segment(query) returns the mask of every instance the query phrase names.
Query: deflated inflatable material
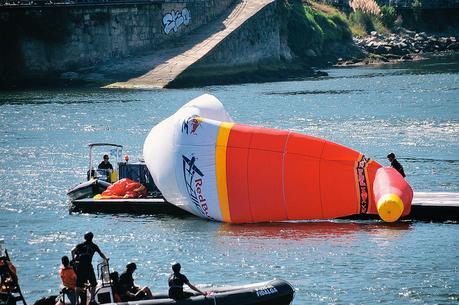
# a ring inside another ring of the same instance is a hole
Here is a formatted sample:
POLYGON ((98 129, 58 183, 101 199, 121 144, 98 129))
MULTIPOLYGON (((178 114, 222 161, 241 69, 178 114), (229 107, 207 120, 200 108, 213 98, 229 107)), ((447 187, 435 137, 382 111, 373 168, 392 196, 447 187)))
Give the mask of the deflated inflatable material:
POLYGON ((323 139, 287 131, 235 124, 218 99, 206 94, 187 103, 173 115, 161 122, 151 130, 144 143, 144 158, 155 182, 167 201, 198 216, 225 222, 240 223, 337 218, 362 213, 379 214, 384 221, 394 221, 409 213, 413 194, 411 187, 394 169, 383 167, 357 151, 323 139))
POLYGON ((140 183, 127 178, 125 178, 116 182, 108 187, 105 191, 93 197, 97 200, 104 199, 120 199, 141 198, 145 198, 147 195, 147 189, 140 183))

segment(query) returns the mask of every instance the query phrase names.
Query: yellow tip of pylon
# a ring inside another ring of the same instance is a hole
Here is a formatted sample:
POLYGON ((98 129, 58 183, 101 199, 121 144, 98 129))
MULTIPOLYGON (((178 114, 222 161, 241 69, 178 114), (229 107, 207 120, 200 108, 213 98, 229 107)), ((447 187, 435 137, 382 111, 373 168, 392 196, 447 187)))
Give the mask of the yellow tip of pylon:
POLYGON ((403 203, 399 196, 395 194, 386 194, 379 199, 377 206, 378 213, 382 220, 386 222, 394 222, 398 220, 402 214, 404 209, 403 203))

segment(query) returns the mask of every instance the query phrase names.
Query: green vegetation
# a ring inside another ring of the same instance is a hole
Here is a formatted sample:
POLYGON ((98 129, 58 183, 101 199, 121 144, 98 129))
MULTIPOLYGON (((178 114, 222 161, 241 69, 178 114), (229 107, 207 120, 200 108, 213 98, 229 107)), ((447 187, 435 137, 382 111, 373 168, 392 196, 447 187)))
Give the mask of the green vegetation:
POLYGON ((390 29, 394 27, 397 19, 398 18, 396 12, 395 8, 393 6, 385 5, 381 7, 381 20, 384 25, 385 26, 390 29))
POLYGON ((345 15, 338 12, 328 13, 313 9, 309 6, 304 6, 305 13, 308 19, 313 23, 315 27, 318 27, 323 43, 326 44, 329 42, 338 41, 346 41, 352 39, 352 34, 347 23, 345 15))
POLYGON ((353 11, 348 18, 350 26, 354 36, 362 36, 374 31, 385 33, 389 32, 389 29, 393 27, 397 18, 396 12, 394 7, 388 6, 379 7, 379 5, 373 0, 351 0, 349 4, 353 11))
POLYGON ((287 26, 288 34, 288 43, 291 49, 300 57, 309 56, 313 53, 321 53, 325 46, 331 42, 350 41, 353 37, 347 21, 345 15, 335 9, 321 10, 316 7, 305 5, 300 1, 292 1, 284 0, 284 6, 288 20, 287 26))
MULTIPOLYGON (((312 57, 320 56, 324 57, 338 55, 340 51, 336 45, 345 46, 353 37, 360 37, 370 34, 373 30, 384 35, 399 27, 405 27, 410 29, 419 30, 423 26, 433 28, 434 21, 429 22, 420 18, 422 6, 421 0, 412 0, 412 10, 397 11, 393 6, 388 5, 380 6, 373 0, 350 0, 349 4, 353 11, 345 14, 332 6, 308 0, 282 0, 284 18, 287 22, 285 30, 288 34, 288 44, 291 50, 300 58, 308 60, 312 57)), ((448 14, 440 12, 436 20, 445 16, 446 21, 436 23, 449 25, 458 23, 450 20, 454 13, 448 14)))
POLYGON ((418 21, 420 17, 421 14, 422 4, 420 0, 412 0, 411 7, 412 5, 413 14, 415 18, 416 21, 418 21))
POLYGON ((373 21, 374 19, 372 16, 359 10, 357 10, 349 15, 349 21, 352 31, 355 36, 363 36, 370 32, 375 30, 375 26, 373 21))

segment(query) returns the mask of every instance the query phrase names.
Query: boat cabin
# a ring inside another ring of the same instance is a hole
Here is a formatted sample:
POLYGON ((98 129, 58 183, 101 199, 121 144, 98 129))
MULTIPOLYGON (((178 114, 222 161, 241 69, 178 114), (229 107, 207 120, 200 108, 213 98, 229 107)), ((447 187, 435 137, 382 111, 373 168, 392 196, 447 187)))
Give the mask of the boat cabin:
POLYGON ((140 183, 147 188, 148 198, 162 198, 162 194, 156 186, 150 173, 144 161, 140 160, 136 162, 131 162, 126 154, 123 158, 123 146, 118 144, 106 143, 93 143, 88 145, 89 149, 89 162, 88 169, 86 173, 86 181, 75 186, 68 190, 67 194, 72 201, 85 198, 91 198, 98 194, 100 194, 112 184, 121 179, 127 178, 140 183), (94 156, 104 156, 104 160, 101 162, 94 156))
POLYGON ((143 159, 136 162, 130 162, 128 155, 123 155, 123 146, 118 144, 106 143, 93 143, 88 145, 89 149, 89 168, 87 172, 87 180, 96 179, 110 183, 113 183, 122 179, 127 178, 140 183, 146 187, 150 197, 160 197, 161 193, 156 186, 150 173, 143 159), (97 151, 102 151, 101 155, 109 157, 109 160, 114 160, 113 163, 109 161, 113 168, 113 170, 101 168, 102 162, 95 161, 93 156, 97 151))

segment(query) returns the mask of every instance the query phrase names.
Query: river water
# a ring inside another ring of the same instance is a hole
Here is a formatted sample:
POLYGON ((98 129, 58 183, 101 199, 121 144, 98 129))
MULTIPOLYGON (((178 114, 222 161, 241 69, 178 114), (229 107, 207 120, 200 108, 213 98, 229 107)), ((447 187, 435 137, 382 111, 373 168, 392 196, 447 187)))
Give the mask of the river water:
POLYGON ((58 291, 59 279, 57 273, 61 255, 69 255, 70 249, 82 240, 83 233, 90 230, 95 233, 95 241, 110 259, 112 267, 120 271, 128 261, 135 261, 138 266, 135 277, 139 284, 150 286, 153 291, 165 291, 171 262, 178 261, 191 281, 204 289, 227 284, 243 284, 279 278, 289 281, 296 289, 295 304, 457 304, 459 300, 459 225, 447 223, 404 222, 390 225, 375 221, 320 221, 280 224, 228 225, 189 217, 68 214, 65 190, 84 179, 87 165, 87 144, 91 142, 113 142, 123 144, 132 161, 141 153, 144 139, 152 126, 173 113, 188 100, 204 93, 214 94, 221 100, 235 120, 242 123, 290 130, 326 138, 354 148, 384 164, 387 153, 395 151, 415 191, 459 192, 459 56, 454 55, 418 62, 388 66, 328 70, 329 77, 272 83, 209 87, 183 90, 127 91, 92 89, 59 89, 0 92, 0 232, 18 269, 22 287, 29 302, 58 291))

